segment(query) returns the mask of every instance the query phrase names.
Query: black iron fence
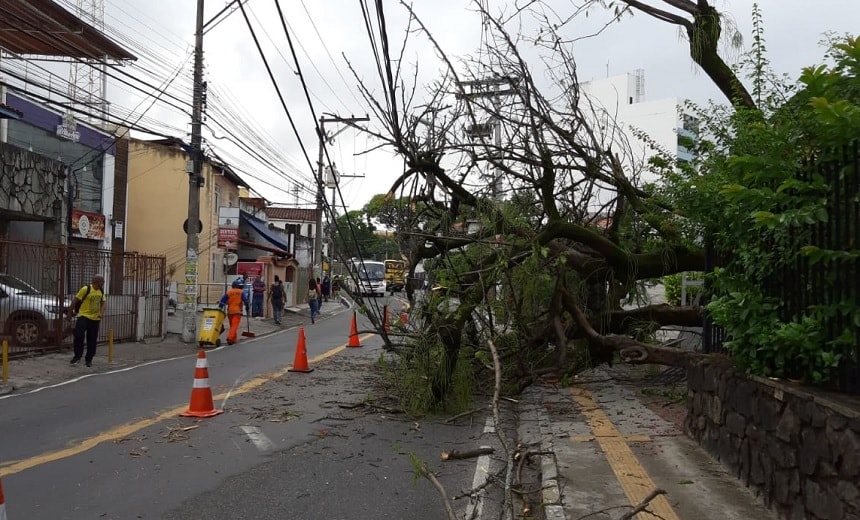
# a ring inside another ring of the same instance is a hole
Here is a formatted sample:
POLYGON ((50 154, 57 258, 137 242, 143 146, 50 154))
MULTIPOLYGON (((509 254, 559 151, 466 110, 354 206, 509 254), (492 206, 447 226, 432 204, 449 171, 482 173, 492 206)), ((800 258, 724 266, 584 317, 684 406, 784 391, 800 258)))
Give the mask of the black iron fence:
POLYGON ((18 356, 66 348, 71 345, 71 328, 73 323, 64 316, 76 292, 98 274, 104 274, 107 303, 100 330, 99 342, 106 342, 111 333, 115 341, 133 341, 151 337, 162 337, 165 332, 166 298, 165 271, 166 263, 164 257, 25 242, 0 240, 0 335, 10 343, 10 356, 18 356))
MULTIPOLYGON (((833 310, 824 316, 823 325, 826 342, 853 336, 853 342, 844 348, 838 388, 851 393, 860 393, 860 325, 857 314, 860 303, 860 257, 856 254, 860 247, 860 148, 857 141, 852 146, 845 147, 828 160, 811 161, 796 172, 796 177, 805 182, 821 177, 825 185, 823 193, 827 218, 805 226, 799 231, 807 238, 804 251, 792 251, 793 261, 780 266, 763 282, 762 289, 765 294, 781 301, 780 316, 784 321, 796 321, 814 309, 825 306, 833 310)), ((722 352, 726 332, 707 317, 704 324, 703 351, 708 352, 722 352)), ((720 260, 720 252, 709 250, 706 255, 706 271, 710 273, 716 265, 727 265, 720 260)))

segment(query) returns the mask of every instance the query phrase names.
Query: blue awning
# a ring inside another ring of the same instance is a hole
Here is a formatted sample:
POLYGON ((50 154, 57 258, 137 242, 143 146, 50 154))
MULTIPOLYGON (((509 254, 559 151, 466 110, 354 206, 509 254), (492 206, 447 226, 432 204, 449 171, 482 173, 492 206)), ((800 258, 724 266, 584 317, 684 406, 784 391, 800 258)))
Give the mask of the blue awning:
POLYGON ((244 212, 240 212, 240 220, 246 223, 255 231, 267 241, 274 246, 282 250, 286 253, 290 252, 289 244, 283 240, 284 239, 277 234, 269 229, 267 223, 252 216, 244 212))

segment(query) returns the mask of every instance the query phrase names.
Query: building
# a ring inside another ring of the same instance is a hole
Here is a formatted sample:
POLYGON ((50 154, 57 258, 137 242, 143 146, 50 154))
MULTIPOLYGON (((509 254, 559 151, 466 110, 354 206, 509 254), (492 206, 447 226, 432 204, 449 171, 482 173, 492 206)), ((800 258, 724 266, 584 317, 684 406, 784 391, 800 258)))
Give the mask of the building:
POLYGON ((692 155, 684 143, 684 138, 696 139, 698 132, 698 120, 683 109, 684 100, 674 97, 651 101, 646 100, 644 71, 640 69, 633 74, 626 74, 588 81, 580 84, 582 94, 580 108, 589 117, 593 116, 593 123, 603 138, 612 143, 615 150, 629 149, 629 153, 623 154, 626 165, 638 171, 642 168, 642 180, 648 182, 656 181, 656 173, 647 170, 647 160, 655 155, 652 145, 636 135, 637 131, 644 133, 658 147, 678 160, 691 161, 692 155))
POLYGON ((291 252, 300 266, 308 268, 312 267, 312 262, 315 236, 319 212, 321 210, 281 207, 266 207, 265 213, 273 229, 283 230, 290 236, 291 252))
MULTIPOLYGON (((167 276, 177 290, 183 292, 187 237, 186 232, 189 197, 189 174, 190 156, 185 145, 177 139, 149 140, 129 139, 128 183, 128 224, 126 230, 126 249, 132 251, 144 251, 165 256, 167 260, 167 276)), ((222 295, 226 279, 224 257, 226 250, 218 246, 219 207, 239 207, 241 191, 246 183, 227 166, 216 161, 205 159, 201 173, 204 182, 200 189, 200 223, 198 281, 200 298, 203 303, 213 301, 222 295)))

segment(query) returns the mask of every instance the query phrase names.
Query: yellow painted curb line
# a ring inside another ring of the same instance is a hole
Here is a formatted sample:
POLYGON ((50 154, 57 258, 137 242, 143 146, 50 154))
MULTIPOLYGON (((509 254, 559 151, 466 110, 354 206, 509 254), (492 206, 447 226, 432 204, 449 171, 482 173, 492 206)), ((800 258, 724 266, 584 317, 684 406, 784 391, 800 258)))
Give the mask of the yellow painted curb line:
MULTIPOLYGON (((187 409, 187 404, 165 411, 154 417, 118 426, 66 448, 34 456, 29 458, 0 465, 0 475, 9 476, 43 464, 74 456, 92 449, 100 444, 125 438, 145 428, 169 419, 174 419, 187 409)), ((222 400, 228 396, 239 395, 253 390, 271 380, 288 374, 292 364, 276 372, 257 377, 228 392, 223 392, 213 396, 214 401, 222 400)), ((347 348, 345 343, 309 360, 309 364, 318 363, 339 353, 347 348)), ((376 334, 365 334, 359 340, 367 340, 376 334)))
MULTIPOLYGON (((630 448, 627 441, 614 426, 608 417, 594 400, 588 390, 581 388, 572 388, 571 393, 581 412, 585 417, 596 440, 604 453, 619 483, 632 506, 640 504, 657 487, 630 448)), ((648 510, 654 513, 642 512, 636 516, 640 520, 659 518, 666 520, 680 520, 664 495, 659 495, 650 502, 648 510)))

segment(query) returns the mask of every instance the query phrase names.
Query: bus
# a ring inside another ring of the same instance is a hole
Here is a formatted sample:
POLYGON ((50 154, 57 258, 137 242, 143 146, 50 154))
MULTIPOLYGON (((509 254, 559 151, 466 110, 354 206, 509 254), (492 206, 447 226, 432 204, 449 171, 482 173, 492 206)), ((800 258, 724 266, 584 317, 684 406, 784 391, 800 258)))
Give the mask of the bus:
POLYGON ((360 283, 360 293, 363 295, 380 296, 384 296, 386 291, 385 266, 383 262, 371 260, 365 260, 357 258, 351 258, 348 263, 349 275, 346 280, 346 285, 350 292, 354 294, 359 292, 359 288, 356 285, 356 278, 360 283))
POLYGON ((406 280, 406 262, 402 260, 392 259, 387 259, 384 261, 385 269, 385 278, 388 290, 392 293, 401 291, 404 289, 406 280))

